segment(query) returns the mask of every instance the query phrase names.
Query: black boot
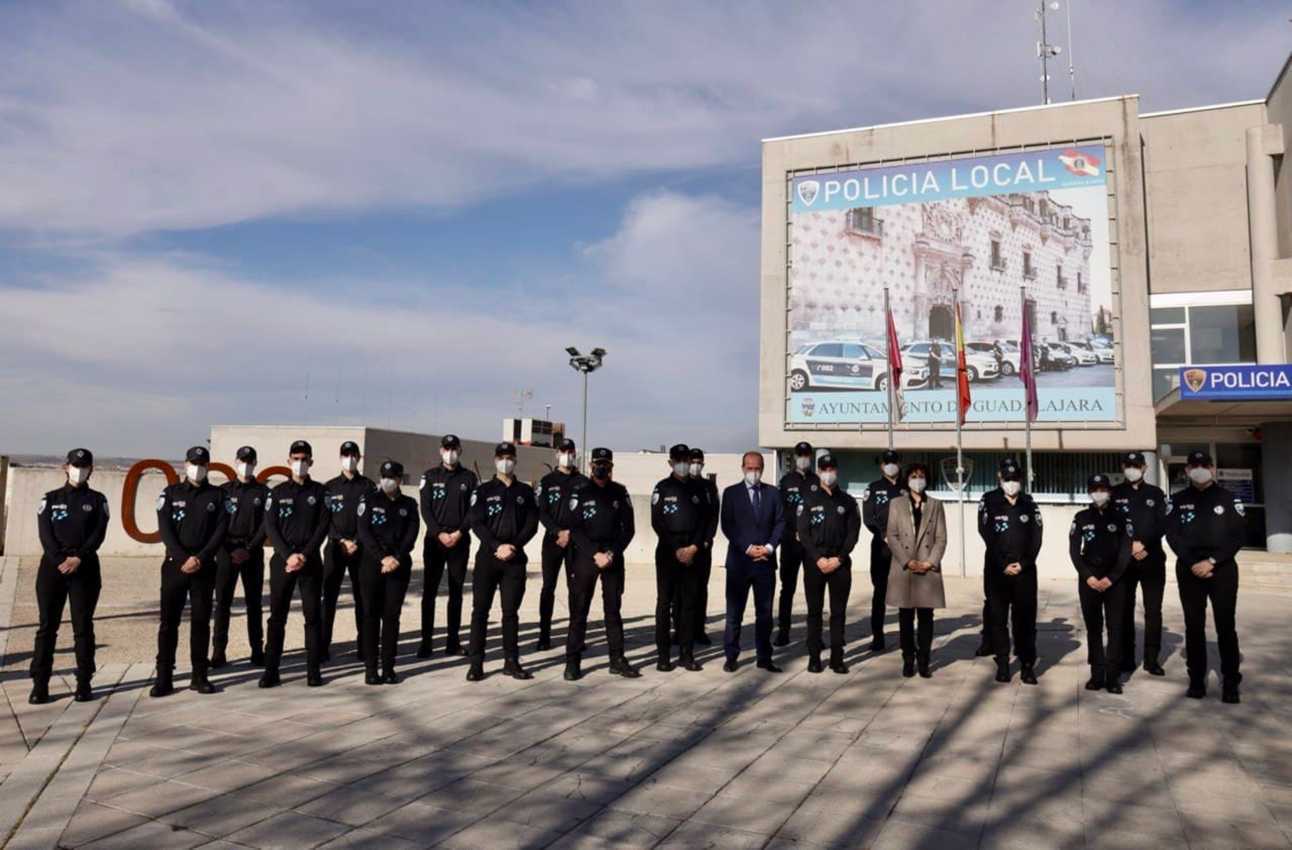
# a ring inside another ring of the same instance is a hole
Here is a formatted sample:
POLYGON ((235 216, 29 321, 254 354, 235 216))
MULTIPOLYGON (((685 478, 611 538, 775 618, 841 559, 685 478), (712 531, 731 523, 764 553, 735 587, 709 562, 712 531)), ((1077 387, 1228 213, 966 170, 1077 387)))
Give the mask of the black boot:
POLYGON ((1146 672, 1154 676, 1165 676, 1165 671, 1156 657, 1146 657, 1143 666, 1146 672))
POLYGON ((503 674, 518 680, 528 680, 533 678, 531 673, 524 669, 517 658, 508 658, 504 664, 503 674))
POLYGON ((617 675, 626 678, 639 678, 641 674, 638 670, 629 663, 625 657, 621 656, 611 658, 609 672, 613 675, 617 675))
POLYGON ((786 646, 789 642, 789 629, 779 629, 773 642, 775 646, 786 646))
POLYGON ((842 675, 849 673, 849 666, 844 662, 842 650, 832 651, 829 667, 834 673, 842 675))
POLYGON ((1191 681, 1186 693, 1187 697, 1193 699, 1202 699, 1206 697, 1207 690, 1205 681, 1191 681))
POLYGON ((472 661, 466 676, 467 682, 478 682, 484 679, 483 665, 481 661, 472 661))
POLYGON ((1241 673, 1233 677, 1224 679, 1222 686, 1222 702, 1232 704, 1237 704, 1240 702, 1239 687, 1241 680, 1241 673))
POLYGON ((149 692, 150 697, 163 697, 173 693, 172 669, 158 669, 156 675, 154 683, 149 692))
POLYGON ((695 672, 699 671, 703 669, 702 665, 696 661, 693 657, 688 657, 681 660, 680 663, 683 669, 688 671, 695 672))
POLYGON ((1024 684, 1033 685, 1037 685, 1038 681, 1035 672, 1033 663, 1022 664, 1020 679, 1024 684))
POLYGON ((657 662, 656 669, 660 672, 672 672, 676 667, 669 657, 665 656, 661 656, 657 662))
POLYGON ((91 682, 91 677, 78 675, 74 698, 78 702, 88 702, 95 700, 91 682))
POLYGON ((200 671, 196 670, 191 674, 190 685, 190 689, 200 694, 207 695, 217 692, 214 686, 209 680, 205 670, 200 671))
POLYGON ((807 671, 810 673, 818 674, 823 672, 824 668, 822 664, 819 652, 811 653, 807 671))
POLYGON ((984 637, 977 648, 974 653, 976 657, 989 657, 995 654, 990 642, 984 637))
POLYGON ((1116 672, 1110 672, 1107 677, 1106 682, 1106 691, 1111 694, 1123 694, 1123 689, 1120 680, 1120 675, 1116 672))
POLYGON ((570 682, 577 681, 582 677, 581 666, 581 659, 577 656, 571 656, 566 658, 566 664, 563 676, 565 680, 570 682))
POLYGON ((995 677, 995 681, 1001 683, 1008 683, 1011 679, 1011 675, 1008 660, 996 659, 997 671, 995 677))
POLYGON ((432 657, 432 641, 429 639, 423 639, 420 643, 416 654, 418 659, 426 659, 432 657))
POLYGON ((33 705, 46 704, 50 702, 50 698, 48 684, 48 678, 34 678, 32 690, 29 696, 28 702, 33 705))
POLYGON ((308 687, 317 687, 322 686, 323 682, 321 672, 316 666, 307 671, 306 683, 308 687))
POLYGON ((258 685, 259 688, 271 688, 279 686, 281 682, 279 673, 277 669, 266 669, 259 680, 258 685))
POLYGON ((451 641, 447 643, 444 653, 445 657, 463 657, 468 655, 467 650, 457 641, 451 641))
POLYGON ((877 653, 885 651, 886 645, 884 637, 882 633, 874 635, 870 647, 871 651, 877 653))
POLYGON ((1085 685, 1085 690, 1094 691, 1102 690, 1105 686, 1107 678, 1101 670, 1092 670, 1089 678, 1085 685))
POLYGON ((535 652, 546 651, 552 649, 552 644, 549 631, 541 630, 540 635, 535 646, 535 652))
POLYGON ((931 678, 930 657, 927 653, 923 653, 917 656, 917 667, 919 676, 926 679, 931 678))
POLYGON ((915 676, 916 672, 915 661, 913 657, 909 656, 904 656, 903 659, 902 676, 906 678, 911 678, 915 676))
POLYGON ((220 669, 227 666, 228 662, 225 648, 217 647, 212 653, 209 664, 211 669, 220 669))
POLYGON ((382 678, 375 667, 375 666, 366 668, 365 675, 365 684, 371 686, 382 685, 382 678))
POLYGON ((257 646, 251 649, 250 658, 250 665, 254 667, 264 667, 265 663, 265 657, 263 649, 257 646))
POLYGON ((396 671, 393 666, 389 667, 386 667, 382 676, 382 682, 387 685, 395 685, 401 683, 401 678, 396 671))

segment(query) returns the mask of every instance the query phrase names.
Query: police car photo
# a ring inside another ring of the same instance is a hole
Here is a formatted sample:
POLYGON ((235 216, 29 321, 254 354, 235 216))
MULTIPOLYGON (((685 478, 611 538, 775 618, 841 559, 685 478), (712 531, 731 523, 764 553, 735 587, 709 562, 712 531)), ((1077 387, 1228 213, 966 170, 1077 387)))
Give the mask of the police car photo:
MULTIPOLYGON (((802 345, 791 358, 789 384, 791 391, 796 392, 819 388, 841 388, 884 391, 888 390, 888 360, 883 350, 854 340, 828 340, 802 345)), ((929 375, 923 363, 903 369, 902 384, 904 388, 923 384, 929 375)))

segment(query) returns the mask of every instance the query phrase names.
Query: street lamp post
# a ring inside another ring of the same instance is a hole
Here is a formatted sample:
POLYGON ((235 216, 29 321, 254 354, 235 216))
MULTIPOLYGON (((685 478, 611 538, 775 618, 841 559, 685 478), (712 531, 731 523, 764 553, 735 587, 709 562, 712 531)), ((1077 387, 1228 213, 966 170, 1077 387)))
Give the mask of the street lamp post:
POLYGON ((582 447, 580 454, 580 467, 585 474, 588 472, 587 465, 588 452, 587 435, 588 400, 588 375, 602 366, 606 350, 599 347, 592 350, 590 354, 583 355, 574 347, 567 347, 566 352, 570 355, 569 364, 573 369, 581 373, 583 377, 582 433, 581 437, 582 447))

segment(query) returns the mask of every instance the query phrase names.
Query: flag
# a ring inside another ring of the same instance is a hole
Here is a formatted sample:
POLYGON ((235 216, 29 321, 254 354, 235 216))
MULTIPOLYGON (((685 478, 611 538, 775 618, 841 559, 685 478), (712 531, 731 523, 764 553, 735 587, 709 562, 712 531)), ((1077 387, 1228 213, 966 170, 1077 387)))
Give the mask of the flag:
POLYGON ((891 309, 888 305, 886 292, 885 304, 887 331, 888 370, 890 385, 893 389, 893 397, 895 401, 895 409, 892 413, 895 420, 900 420, 902 407, 902 375, 903 367, 899 342, 891 309))
POLYGON ((1033 345, 1031 323, 1026 301, 1024 301, 1022 315, 1022 325, 1020 341, 1020 360, 1019 369, 1025 392, 1026 410, 1026 418, 1029 423, 1037 420, 1039 405, 1035 377, 1033 345))
POLYGON ((971 404, 971 397, 968 374, 962 316, 960 303, 957 299, 955 303, 955 340, 957 364, 957 407, 958 425, 963 425, 971 404))

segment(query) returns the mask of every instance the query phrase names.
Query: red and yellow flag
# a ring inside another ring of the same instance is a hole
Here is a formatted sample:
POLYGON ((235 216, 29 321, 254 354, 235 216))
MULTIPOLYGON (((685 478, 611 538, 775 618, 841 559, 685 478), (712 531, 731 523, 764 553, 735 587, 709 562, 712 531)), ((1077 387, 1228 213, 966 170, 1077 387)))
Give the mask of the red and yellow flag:
POLYGON ((958 425, 964 425, 971 403, 970 386, 966 358, 966 353, 963 324, 960 304, 957 299, 955 306, 955 338, 957 365, 957 407, 958 425))

